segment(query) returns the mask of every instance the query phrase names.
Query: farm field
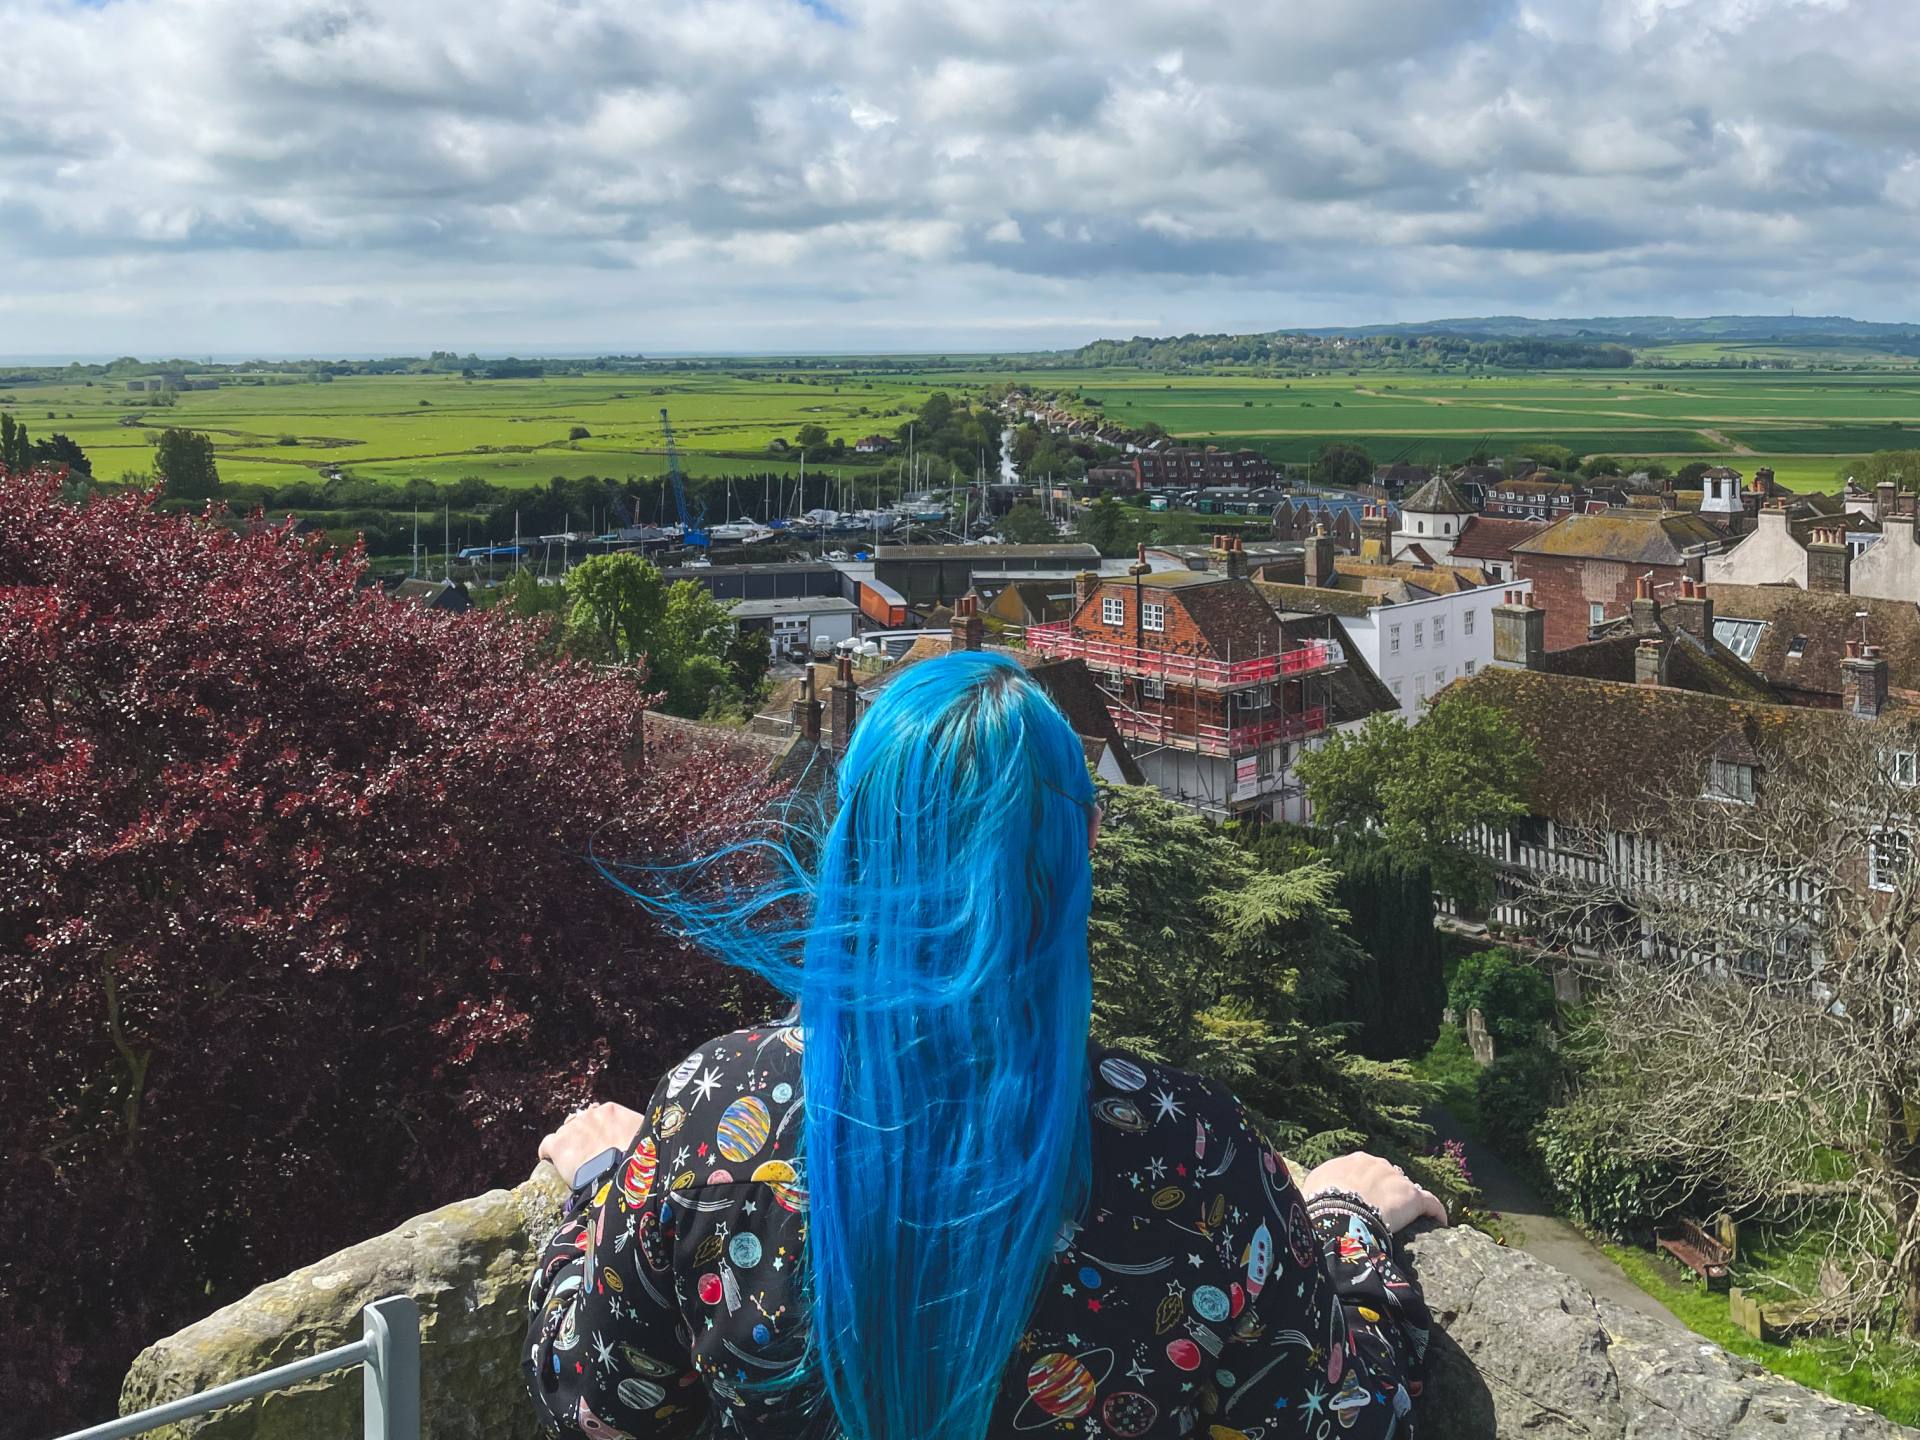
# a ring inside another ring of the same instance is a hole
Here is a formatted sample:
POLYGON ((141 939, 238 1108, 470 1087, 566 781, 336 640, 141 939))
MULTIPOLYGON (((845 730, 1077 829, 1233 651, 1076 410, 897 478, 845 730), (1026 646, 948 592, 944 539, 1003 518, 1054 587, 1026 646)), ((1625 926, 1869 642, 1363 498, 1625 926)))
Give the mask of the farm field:
POLYGON ((743 473, 790 468, 766 450, 769 442, 816 422, 852 442, 873 431, 892 433, 926 388, 891 378, 851 381, 842 376, 803 377, 798 385, 770 375, 741 380, 715 372, 635 375, 631 373, 498 381, 468 381, 445 375, 369 376, 255 385, 228 382, 218 391, 183 391, 171 408, 137 408, 139 395, 97 384, 11 385, 0 402, 41 436, 59 430, 83 446, 101 480, 150 469, 154 437, 170 425, 200 430, 212 436, 222 479, 272 485, 313 478, 334 465, 356 476, 399 483, 417 477, 445 483, 473 474, 500 485, 544 485, 552 475, 657 476, 666 471, 659 411, 667 407, 688 474, 743 473), (589 430, 589 439, 567 439, 576 425, 589 430))
POLYGON ((139 409, 125 390, 73 384, 15 385, 0 400, 40 434, 60 429, 86 448, 103 480, 149 469, 153 436, 171 424, 211 434, 225 480, 273 485, 313 477, 332 465, 371 480, 450 482, 472 474, 502 485, 543 485, 552 475, 656 478, 665 469, 658 410, 667 406, 690 475, 788 470, 766 447, 812 422, 850 443, 871 432, 891 433, 928 392, 1011 382, 1046 391, 1073 389, 1123 426, 1156 422, 1183 440, 1256 449, 1279 461, 1302 462, 1328 440, 1359 442, 1378 460, 1456 462, 1476 452, 1523 455, 1531 444, 1556 443, 1583 453, 1667 461, 1723 460, 1746 472, 1770 464, 1781 482, 1797 489, 1831 489, 1850 455, 1911 446, 1920 424, 1920 375, 1752 371, 1590 371, 1476 376, 1381 372, 1289 378, 1227 373, 1176 376, 1132 370, 1001 369, 934 362, 911 372, 790 371, 744 361, 735 373, 707 369, 487 381, 444 375, 377 376, 228 385, 217 391, 181 393, 173 408, 139 409), (590 436, 569 441, 575 425, 590 436))
POLYGON ((1699 372, 1583 371, 1477 377, 1381 372, 1290 379, 1228 374, 1176 376, 1134 371, 1012 371, 990 377, 1045 388, 1071 386, 1121 424, 1160 423, 1168 432, 1198 441, 1251 448, 1282 461, 1304 460, 1322 443, 1340 439, 1362 444, 1378 460, 1453 462, 1481 449, 1496 455, 1524 452, 1529 442, 1561 444, 1585 454, 1659 458, 1675 465, 1697 459, 1724 460, 1745 472, 1770 464, 1781 482, 1799 489, 1831 489, 1849 456, 1914 445, 1920 425, 1920 376, 1787 373, 1732 369, 1699 372))

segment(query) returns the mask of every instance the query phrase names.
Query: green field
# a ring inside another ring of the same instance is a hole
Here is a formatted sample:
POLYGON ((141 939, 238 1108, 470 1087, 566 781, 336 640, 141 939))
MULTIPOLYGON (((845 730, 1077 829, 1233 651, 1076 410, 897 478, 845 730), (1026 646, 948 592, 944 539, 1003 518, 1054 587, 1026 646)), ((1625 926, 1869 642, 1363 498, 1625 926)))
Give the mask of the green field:
POLYGON ((604 374, 535 380, 469 381, 446 375, 369 376, 251 386, 230 381, 217 391, 183 391, 171 408, 139 408, 123 385, 13 385, 0 400, 39 436, 60 430, 83 446, 101 480, 150 469, 153 437, 171 425, 201 430, 213 436, 221 475, 227 481, 273 485, 317 477, 330 466, 372 479, 452 481, 473 474, 503 485, 544 484, 551 475, 657 476, 666 469, 659 411, 668 408, 686 468, 692 474, 756 472, 787 467, 766 449, 774 438, 790 438, 802 424, 819 423, 851 443, 872 432, 892 433, 926 388, 894 378, 805 377, 796 385, 769 375, 742 380, 711 372, 660 375, 604 374), (588 428, 590 439, 568 441, 574 426, 588 428))
POLYGON ((121 385, 15 384, 0 399, 39 434, 61 430, 84 446, 103 480, 149 469, 153 435, 173 424, 212 434, 226 480, 269 484, 314 477, 330 466, 372 479, 450 481, 472 474, 506 486, 542 484, 553 475, 657 476, 665 470, 658 411, 668 407, 689 472, 696 475, 786 469, 767 444, 813 422, 850 443, 871 432, 891 433, 929 391, 1015 381, 1039 391, 1071 390, 1124 426, 1156 422, 1182 439, 1257 449, 1278 461, 1303 461, 1328 440, 1357 441, 1379 461, 1456 462, 1476 452, 1510 456, 1547 443, 1624 458, 1722 459, 1747 472, 1765 464, 1794 489, 1832 488, 1850 456, 1909 445, 1920 424, 1920 380, 1898 375, 1741 370, 1543 372, 1476 377, 1375 371, 1293 377, 1223 373, 1175 375, 1134 370, 1022 370, 934 364, 915 372, 801 371, 743 360, 739 368, 593 374, 530 380, 465 380, 453 375, 397 375, 226 385, 218 391, 181 393, 172 408, 140 408, 121 385), (591 438, 568 441, 573 426, 587 427, 591 438))

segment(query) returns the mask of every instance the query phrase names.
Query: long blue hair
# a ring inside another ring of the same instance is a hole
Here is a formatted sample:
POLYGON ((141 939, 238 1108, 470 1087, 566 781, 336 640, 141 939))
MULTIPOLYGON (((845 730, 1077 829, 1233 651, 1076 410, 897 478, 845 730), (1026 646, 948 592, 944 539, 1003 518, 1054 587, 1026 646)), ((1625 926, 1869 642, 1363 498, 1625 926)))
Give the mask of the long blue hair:
POLYGON ((662 902, 686 933, 797 997, 804 1034, 804 1182, 808 1192, 808 1363, 848 1440, 980 1440, 1063 1223, 1081 1214, 1088 1191, 1087 1043, 1092 995, 1085 943, 1092 884, 1087 849, 1094 794, 1080 740, 1047 696, 1010 658, 971 650, 917 663, 895 677, 861 719, 837 771, 837 811, 800 886, 718 903, 662 902), (812 902, 804 927, 753 922, 804 890, 812 902))

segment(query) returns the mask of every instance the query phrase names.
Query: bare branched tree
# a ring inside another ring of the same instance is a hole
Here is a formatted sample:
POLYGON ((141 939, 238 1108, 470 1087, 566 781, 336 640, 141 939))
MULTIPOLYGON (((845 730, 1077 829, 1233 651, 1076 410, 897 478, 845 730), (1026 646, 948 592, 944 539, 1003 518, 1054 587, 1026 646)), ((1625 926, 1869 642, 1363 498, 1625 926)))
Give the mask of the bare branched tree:
POLYGON ((1708 760, 1693 793, 1650 796, 1556 829, 1551 868, 1533 883, 1526 901, 1552 950, 1580 957, 1597 981, 1595 1057, 1626 1145, 1635 1154, 1720 1189, 1737 1213, 1810 1224, 1831 1238, 1825 1271, 1846 1281, 1813 1300, 1829 1320, 1868 1331, 1892 1314, 1905 1338, 1920 1341, 1920 1026, 1920 873, 1913 862, 1920 839, 1920 735, 1910 723, 1805 711, 1800 718, 1726 739, 1708 760))

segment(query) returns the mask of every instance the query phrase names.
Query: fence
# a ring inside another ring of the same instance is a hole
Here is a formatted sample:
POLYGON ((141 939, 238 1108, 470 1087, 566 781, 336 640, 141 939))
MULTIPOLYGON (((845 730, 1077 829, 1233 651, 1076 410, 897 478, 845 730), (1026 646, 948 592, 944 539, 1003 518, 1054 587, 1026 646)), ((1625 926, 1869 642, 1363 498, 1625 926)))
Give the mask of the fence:
POLYGON ((1027 648, 1038 653, 1083 660, 1091 667, 1202 685, 1233 687, 1305 675, 1345 663, 1344 650, 1336 640, 1311 640, 1293 649, 1231 662, 1183 654, 1163 649, 1103 641, 1074 633, 1070 622, 1052 622, 1028 626, 1025 637, 1027 648))
POLYGON ((362 1366, 364 1391, 363 1440, 420 1440, 420 1348, 418 1307, 410 1297, 398 1296, 375 1301, 362 1309, 363 1334, 360 1340, 68 1435, 60 1440, 120 1440, 358 1364, 362 1366))

